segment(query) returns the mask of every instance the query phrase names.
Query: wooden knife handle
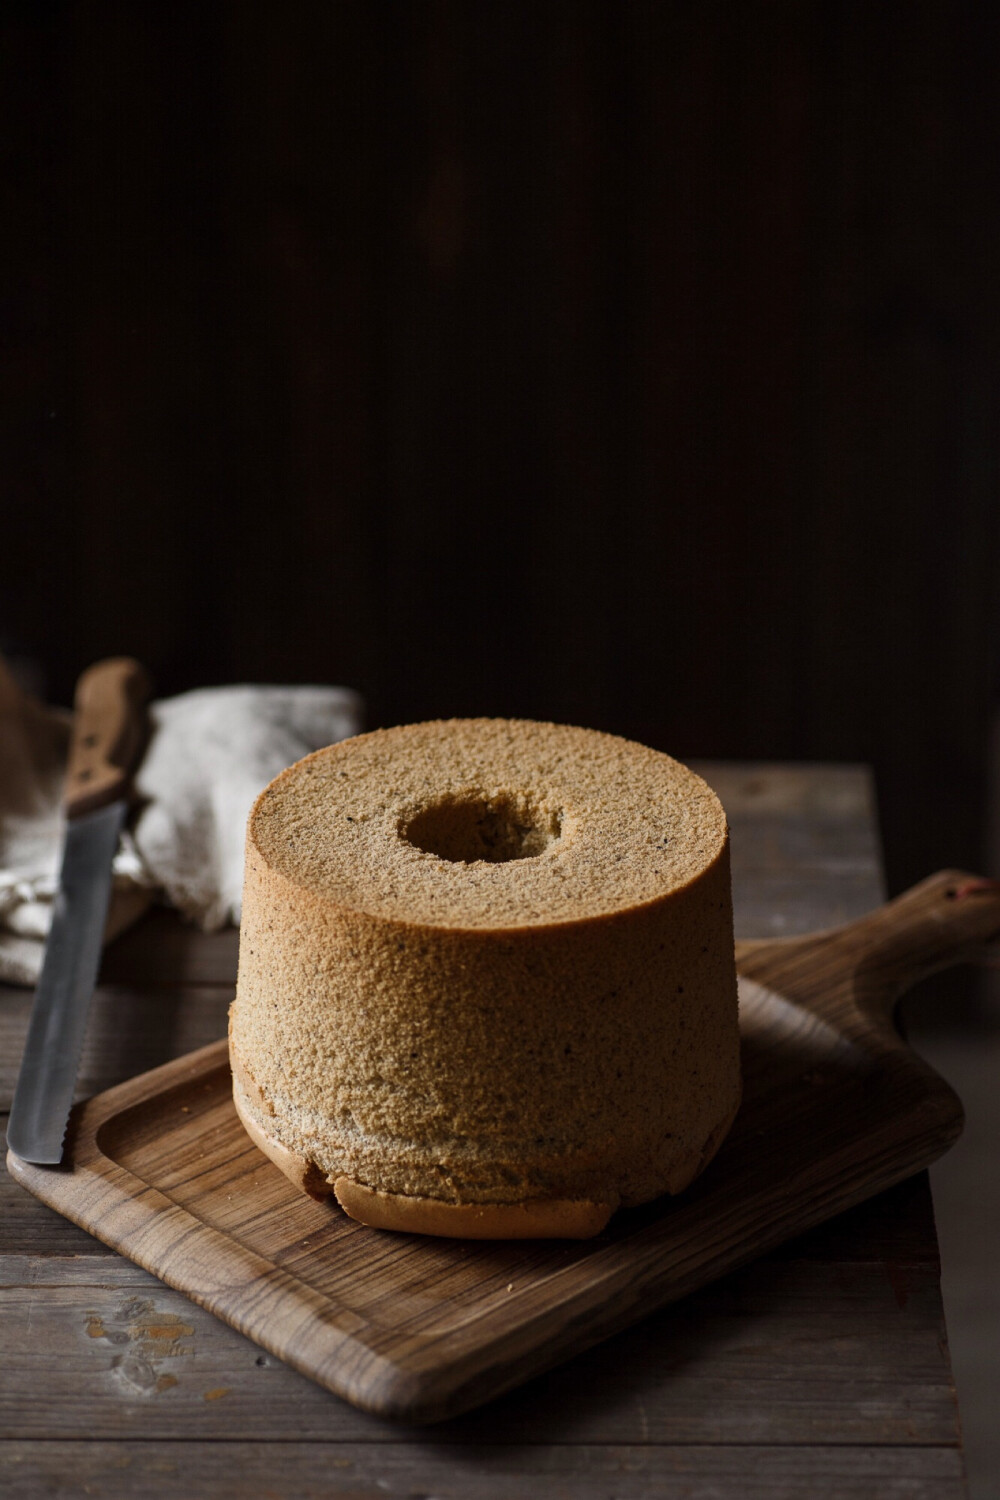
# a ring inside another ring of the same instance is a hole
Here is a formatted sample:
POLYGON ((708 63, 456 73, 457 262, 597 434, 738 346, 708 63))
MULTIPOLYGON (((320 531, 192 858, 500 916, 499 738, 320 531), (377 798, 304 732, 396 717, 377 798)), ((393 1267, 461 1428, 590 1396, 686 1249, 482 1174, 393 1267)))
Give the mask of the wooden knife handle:
POLYGON ((130 658, 106 659, 85 670, 78 682, 75 697, 75 712, 63 802, 66 815, 70 819, 95 810, 127 794, 132 773, 146 744, 146 706, 152 686, 141 664, 130 658))

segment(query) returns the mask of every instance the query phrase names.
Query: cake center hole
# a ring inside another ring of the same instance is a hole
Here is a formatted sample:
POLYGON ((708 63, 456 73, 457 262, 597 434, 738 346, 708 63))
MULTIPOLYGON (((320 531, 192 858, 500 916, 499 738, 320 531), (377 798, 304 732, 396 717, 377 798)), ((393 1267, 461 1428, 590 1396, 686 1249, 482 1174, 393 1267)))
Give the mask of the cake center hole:
POLYGON ((419 811, 401 830, 402 836, 413 846, 447 861, 469 863, 479 861, 498 863, 538 856, 561 836, 561 813, 541 808, 524 794, 500 794, 490 797, 472 794, 467 796, 445 798, 419 811))

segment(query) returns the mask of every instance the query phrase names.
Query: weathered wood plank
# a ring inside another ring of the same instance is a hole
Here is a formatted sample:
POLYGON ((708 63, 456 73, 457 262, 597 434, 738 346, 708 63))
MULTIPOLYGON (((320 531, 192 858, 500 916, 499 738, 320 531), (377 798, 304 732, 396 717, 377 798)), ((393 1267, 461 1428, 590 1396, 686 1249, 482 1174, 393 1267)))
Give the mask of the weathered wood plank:
POLYGON ((522 1500, 543 1494, 577 1500, 648 1500, 652 1494, 667 1500, 819 1500, 964 1500, 961 1454, 953 1448, 875 1449, 805 1445, 786 1448, 630 1445, 597 1445, 496 1447, 378 1446, 354 1443, 155 1441, 127 1439, 116 1442, 0 1442, 0 1473, 8 1500, 35 1500, 40 1493, 61 1500, 85 1494, 98 1500, 141 1500, 210 1494, 214 1500, 246 1500, 248 1493, 274 1500, 313 1500, 318 1495, 364 1500, 432 1495, 443 1500, 522 1500))
POLYGON ((834 881, 827 872, 805 870, 800 874, 777 874, 755 871, 746 871, 733 867, 734 919, 737 939, 803 936, 831 927, 845 925, 866 915, 878 905, 878 900, 873 898, 873 881, 866 871, 841 873, 834 881))
POLYGON ((866 766, 770 763, 697 762, 696 767, 722 799, 730 821, 735 925, 737 938, 794 936, 855 920, 885 900, 872 773, 866 766))
POLYGON ((84 1256, 96 1255, 105 1258, 113 1256, 114 1252, 86 1232, 21 1189, 4 1170, 0 1175, 0 1221, 3 1247, 9 1252, 28 1255, 34 1258, 84 1256))
POLYGON ((100 983, 110 985, 235 985, 239 934, 236 928, 226 928, 214 933, 204 933, 167 908, 154 908, 141 921, 114 940, 103 954, 100 983))
MULTIPOLYGON (((745 819, 768 817, 806 823, 828 819, 845 826, 854 823, 867 829, 873 840, 877 839, 874 780, 869 766, 847 762, 767 761, 733 761, 697 759, 690 764, 713 788, 722 801, 733 827, 745 819)), ((873 850, 878 857, 878 845, 873 842, 873 850)))
MULTIPOLYGON (((225 1036, 232 990, 225 986, 100 986, 94 993, 74 1098, 82 1099, 225 1036)), ((32 991, 4 986, 0 992, 0 1110, 9 1110, 31 1009, 32 991)))
MULTIPOLYGON (((761 1261, 733 1275, 482 1410, 434 1428, 434 1443, 719 1443, 953 1444, 958 1440, 954 1398, 940 1346, 944 1335, 936 1273, 927 1267, 834 1266, 761 1261)), ((293 1431, 301 1439, 405 1442, 414 1430, 358 1411, 288 1368, 179 1294, 126 1262, 89 1259, 60 1264, 56 1286, 36 1273, 37 1263, 20 1256, 0 1259, 0 1430, 10 1437, 111 1438, 136 1432, 152 1438, 281 1439, 293 1431)))

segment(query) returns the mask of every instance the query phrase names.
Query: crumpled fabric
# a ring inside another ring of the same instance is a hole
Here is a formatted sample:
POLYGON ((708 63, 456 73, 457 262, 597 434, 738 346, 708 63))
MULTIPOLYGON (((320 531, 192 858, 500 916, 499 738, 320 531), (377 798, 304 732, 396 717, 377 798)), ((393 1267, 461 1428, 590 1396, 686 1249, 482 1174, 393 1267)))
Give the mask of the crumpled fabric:
MULTIPOLYGON (((343 687, 240 686, 196 690, 150 705, 151 737, 135 782, 138 810, 116 853, 106 941, 136 919, 154 899, 161 898, 206 931, 240 921, 246 820, 256 796, 279 771, 312 751, 360 732, 363 708, 358 694, 343 687)), ((72 715, 46 707, 21 691, 0 659, 0 981, 31 986, 37 981, 57 887, 64 828, 61 800, 72 715)))

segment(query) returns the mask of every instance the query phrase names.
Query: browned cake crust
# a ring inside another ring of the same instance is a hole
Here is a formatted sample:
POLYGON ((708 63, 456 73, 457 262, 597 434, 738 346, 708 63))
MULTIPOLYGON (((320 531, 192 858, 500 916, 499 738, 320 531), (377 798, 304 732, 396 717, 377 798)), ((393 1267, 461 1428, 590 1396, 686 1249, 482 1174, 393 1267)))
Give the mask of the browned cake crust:
POLYGON ((610 1219, 614 1205, 565 1200, 535 1200, 514 1204, 460 1204, 380 1192, 341 1176, 331 1181, 323 1177, 313 1162, 289 1150, 263 1128, 255 1117, 238 1072, 234 1066, 234 1103, 241 1122, 253 1142, 300 1190, 319 1202, 333 1196, 351 1218, 374 1228, 454 1238, 484 1239, 547 1238, 589 1238, 600 1232, 610 1219))
POLYGON ((249 824, 238 988, 230 1022, 237 1105, 252 1136, 305 1191, 330 1191, 366 1223, 431 1232, 506 1237, 530 1233, 596 1232, 614 1207, 685 1188, 721 1142, 739 1102, 739 1052, 725 813, 706 784, 668 757, 610 735, 525 721, 475 720, 413 725, 358 737, 310 756, 272 782, 255 805, 249 824))

